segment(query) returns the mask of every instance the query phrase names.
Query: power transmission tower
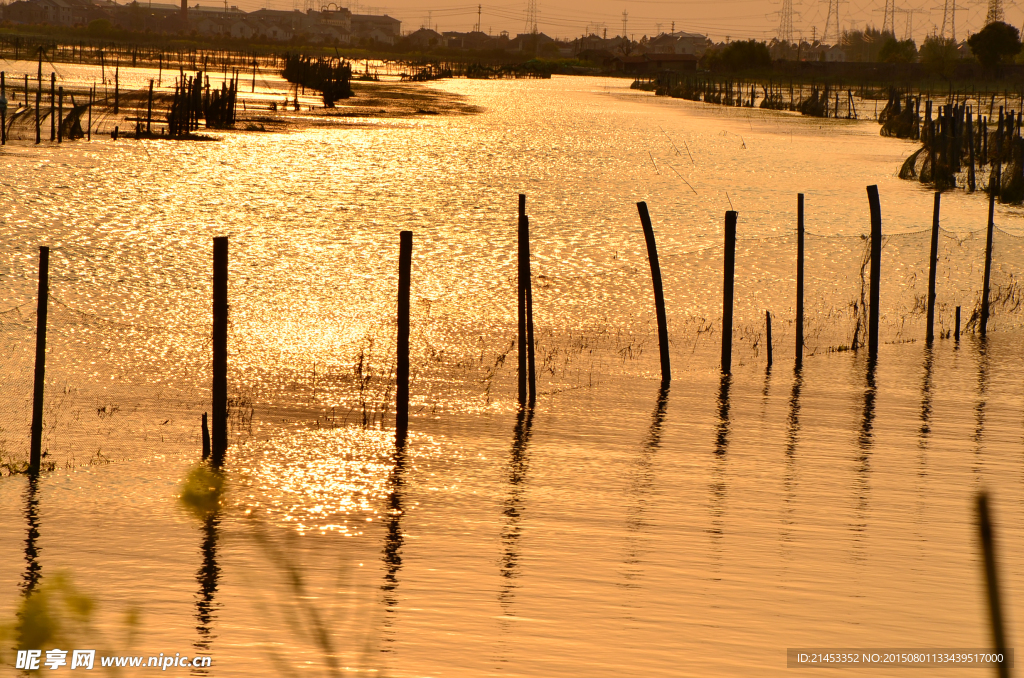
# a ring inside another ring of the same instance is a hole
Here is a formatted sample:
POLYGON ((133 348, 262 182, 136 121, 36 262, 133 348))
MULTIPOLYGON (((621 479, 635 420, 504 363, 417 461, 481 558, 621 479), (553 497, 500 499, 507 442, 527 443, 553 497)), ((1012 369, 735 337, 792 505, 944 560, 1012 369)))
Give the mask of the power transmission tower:
POLYGON ((478 21, 475 28, 476 32, 481 32, 481 21, 482 9, 482 5, 478 5, 478 21))
POLYGON ((538 12, 537 0, 529 0, 527 8, 526 27, 525 32, 531 34, 538 34, 537 16, 538 12))
POLYGON ((831 38, 835 39, 833 45, 839 45, 841 41, 841 37, 839 17, 839 8, 840 0, 829 0, 829 8, 824 33, 823 31, 822 43, 826 43, 831 38))
POLYGON ((894 19, 895 13, 895 0, 886 0, 886 3, 884 12, 882 32, 883 34, 888 33, 895 36, 895 23, 894 19))
POLYGON ((780 15, 780 24, 778 37, 779 41, 787 44, 793 42, 793 13, 792 0, 783 0, 782 9, 780 15))
POLYGON ((624 9, 622 13, 623 21, 623 37, 625 38, 627 35, 627 30, 628 12, 624 9))
POLYGON ((913 40, 913 14, 922 12, 924 10, 918 9, 907 9, 899 8, 895 11, 907 15, 907 21, 905 29, 904 40, 913 40))
POLYGON ((986 18, 986 25, 996 22, 1000 22, 1004 20, 1004 13, 1001 0, 989 0, 986 18))

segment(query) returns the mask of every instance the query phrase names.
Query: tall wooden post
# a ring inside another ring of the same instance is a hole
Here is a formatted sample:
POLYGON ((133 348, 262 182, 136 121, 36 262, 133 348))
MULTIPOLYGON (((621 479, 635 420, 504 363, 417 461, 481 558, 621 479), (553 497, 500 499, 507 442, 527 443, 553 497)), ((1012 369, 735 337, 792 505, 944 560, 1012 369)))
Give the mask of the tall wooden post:
POLYGON ((30 460, 29 467, 31 471, 38 472, 41 466, 41 456, 43 417, 44 382, 45 374, 46 334, 48 291, 48 276, 49 248, 42 245, 39 249, 39 266, 37 304, 37 323, 35 364, 30 445, 30 460))
POLYGON ((529 222, 525 212, 525 195, 519 194, 518 263, 519 312, 519 365, 520 369, 519 382, 519 404, 532 407, 536 400, 536 384, 532 303, 532 284, 530 260, 529 229, 529 222))
POLYGON ((671 380, 671 375, 667 321, 664 298, 662 279, 652 222, 645 202, 638 202, 637 205, 643 228, 651 270, 658 327, 662 382, 666 386, 671 380))
POLYGON ((769 371, 773 364, 773 352, 772 329, 772 323, 771 312, 766 310, 765 314, 766 318, 766 338, 767 360, 767 367, 769 371))
POLYGON ((58 143, 62 143, 63 139, 63 128, 62 124, 63 118, 63 87, 61 86, 58 90, 57 122, 57 139, 58 143))
POLYGON ((50 141, 54 141, 56 138, 55 119, 56 107, 56 78, 55 73, 51 73, 50 102, 50 141))
POLYGON ((92 110, 94 98, 95 89, 95 85, 89 90, 88 118, 87 131, 87 139, 91 142, 92 120, 92 110))
POLYGON ((934 319, 936 275, 939 231, 940 203, 941 192, 936 192, 934 196, 933 219, 931 237, 931 245, 929 263, 929 278, 928 289, 926 342, 930 344, 934 339, 934 319))
POLYGON ((968 178, 968 189, 972 192, 976 190, 975 157, 975 139, 972 116, 972 113, 969 109, 966 115, 966 120, 968 143, 969 159, 968 178))
POLYGON ((5 76, 4 72, 0 71, 0 145, 6 145, 6 114, 7 106, 5 80, 5 76))
POLYGON ((870 275, 869 308, 869 360, 876 360, 878 351, 879 313, 880 283, 880 270, 882 227, 879 196, 877 186, 873 185, 867 187, 871 216, 871 252, 870 275))
POLYGON ((115 81, 114 104, 114 109, 113 111, 116 116, 119 112, 119 66, 115 70, 115 81))
POLYGON ((41 90, 37 90, 36 94, 35 109, 35 129, 36 135, 35 143, 40 145, 41 141, 40 114, 41 100, 41 90))
POLYGON ((412 231, 400 231, 397 319, 398 331, 397 342, 396 436, 396 444, 403 445, 407 437, 408 429, 409 383, 410 294, 411 282, 411 263, 413 236, 412 231))
POLYGON ((798 225, 796 291, 796 324, 795 369, 800 370, 802 365, 804 342, 804 264, 805 244, 804 237, 805 233, 804 220, 804 194, 800 193, 798 197, 798 225))
POLYGON ((727 210, 725 220, 725 238, 723 284, 723 314, 721 360, 721 369, 724 374, 731 374, 733 317, 735 250, 737 212, 727 210))
POLYGON ((147 122, 146 131, 147 135, 151 135, 152 110, 153 104, 153 90, 154 82, 151 78, 149 82, 148 104, 147 113, 147 122))
POLYGON ((961 306, 957 306, 955 310, 955 329, 954 338, 956 343, 959 343, 961 326, 961 306))
MULTIPOLYGON (((981 337, 987 337, 987 325, 989 317, 989 306, 992 250, 994 227, 994 207, 996 196, 996 189, 990 186, 989 199, 988 220, 987 227, 982 299, 979 328, 981 337)), ((993 186, 998 187, 998 179, 993 186)))
POLYGON ((212 432, 211 451, 213 466, 218 469, 222 466, 227 448, 227 343, 228 321, 228 237, 215 237, 213 252, 213 336, 212 349, 213 353, 212 416, 212 432))

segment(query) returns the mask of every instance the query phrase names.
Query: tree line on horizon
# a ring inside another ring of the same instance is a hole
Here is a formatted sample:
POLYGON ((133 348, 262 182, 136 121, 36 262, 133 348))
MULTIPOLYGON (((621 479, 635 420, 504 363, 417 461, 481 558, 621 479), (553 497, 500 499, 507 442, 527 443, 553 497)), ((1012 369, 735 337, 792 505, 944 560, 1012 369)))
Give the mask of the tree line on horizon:
MULTIPOLYGON (((1004 22, 998 21, 989 24, 962 43, 936 35, 928 36, 919 47, 913 39, 899 40, 893 34, 870 27, 844 32, 839 47, 844 51, 844 62, 922 63, 930 73, 951 78, 957 63, 965 59, 975 60, 986 68, 993 69, 1004 63, 1024 64, 1024 53, 1019 29, 1004 22)), ((710 46, 701 59, 702 66, 710 70, 736 71, 769 68, 774 60, 825 60, 825 53, 829 47, 819 42, 788 43, 776 40, 765 42, 751 39, 710 46)))

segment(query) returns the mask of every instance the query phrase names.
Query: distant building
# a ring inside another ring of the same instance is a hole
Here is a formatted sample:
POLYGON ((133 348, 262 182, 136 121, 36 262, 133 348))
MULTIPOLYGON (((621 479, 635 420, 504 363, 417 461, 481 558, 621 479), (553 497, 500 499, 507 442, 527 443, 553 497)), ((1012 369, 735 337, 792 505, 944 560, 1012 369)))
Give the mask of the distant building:
POLYGON ((647 46, 647 52, 662 54, 670 54, 691 55, 699 57, 703 55, 707 48, 708 40, 705 35, 680 31, 672 33, 664 33, 648 41, 647 46))
POLYGON ((398 41, 401 35, 401 21, 386 15, 372 15, 352 14, 351 19, 351 32, 354 43, 376 43, 392 45, 398 41))
POLYGON ((825 61, 830 62, 843 62, 847 61, 847 54, 844 48, 838 45, 836 45, 827 49, 824 54, 825 56, 825 61))
POLYGON ((421 28, 402 39, 402 43, 410 47, 415 48, 426 49, 445 46, 446 42, 444 36, 437 32, 426 28, 421 28))

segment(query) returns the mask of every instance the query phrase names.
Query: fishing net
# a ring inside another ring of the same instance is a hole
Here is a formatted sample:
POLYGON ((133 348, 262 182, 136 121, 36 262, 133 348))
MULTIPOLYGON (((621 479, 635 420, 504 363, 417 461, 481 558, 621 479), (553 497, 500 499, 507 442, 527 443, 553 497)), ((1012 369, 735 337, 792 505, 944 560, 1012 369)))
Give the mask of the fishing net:
MULTIPOLYGON (((175 251, 148 254, 143 269, 125 264, 127 253, 64 245, 51 250, 43 440, 44 463, 61 466, 200 450, 200 416, 210 408, 211 280, 179 262, 175 251)), ((277 255, 236 244, 231 252, 229 356, 229 426, 232 437, 279 426, 389 426, 394 399, 396 270, 381 276, 353 277, 354 260, 341 250, 311 259, 308 280, 268 269, 277 255)), ((427 252, 426 242, 414 259, 411 354, 413 414, 514 407, 517 379, 515 270, 506 253, 480 263, 498 272, 486 277, 459 269, 455 258, 427 252)), ((649 269, 644 252, 617 253, 566 274, 565 263, 536 246, 533 267, 538 383, 542 395, 589 387, 617 376, 656 377, 659 369, 657 333, 649 269)), ((796 235, 739 239, 736 250, 733 362, 735 371, 765 366, 767 312, 771 312, 775 362, 791 365, 794 339, 796 235)), ((805 235, 805 354, 809 357, 866 346, 870 241, 862 236, 829 236, 805 235)), ((6 387, 0 391, 0 463, 9 471, 28 459, 36 320, 36 253, 16 247, 4 255, 1 272, 10 292, 0 312, 0 368, 6 387)), ((721 346, 723 246, 708 244, 667 249, 661 255, 674 373, 716 370, 721 346)), ((883 345, 924 340, 931 233, 927 230, 883 237, 880 338, 883 345)), ((953 333, 956 307, 962 308, 962 333, 979 331, 986 231, 958 235, 942 230, 938 242, 935 330, 940 341, 953 333)), ((1024 238, 994 230, 989 332, 1010 332, 1024 326, 1018 270, 1024 261, 1024 238)), ((376 255, 397 261, 397 239, 376 255)), ((514 237, 492 245, 512 252, 514 237)))

